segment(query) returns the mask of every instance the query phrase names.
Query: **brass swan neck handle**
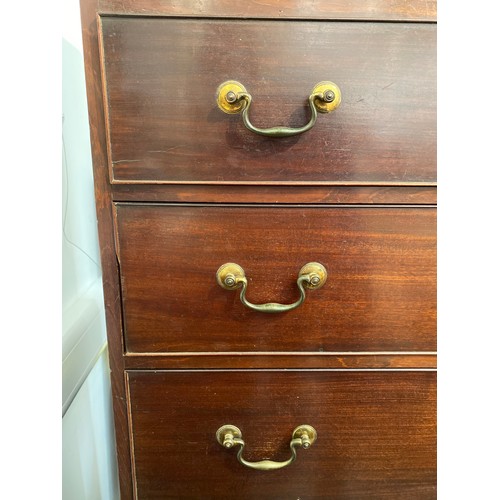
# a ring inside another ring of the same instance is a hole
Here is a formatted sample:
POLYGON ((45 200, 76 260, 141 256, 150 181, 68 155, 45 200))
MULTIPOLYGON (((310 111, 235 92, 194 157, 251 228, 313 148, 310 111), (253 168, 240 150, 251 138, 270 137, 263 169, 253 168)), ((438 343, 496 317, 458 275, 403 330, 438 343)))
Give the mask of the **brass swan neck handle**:
POLYGON ((237 458, 240 463, 245 466, 253 469, 266 471, 279 469, 288 466, 296 460, 297 456, 296 448, 301 447, 307 450, 317 440, 317 432, 312 426, 305 424, 299 426, 293 431, 290 443, 290 447, 292 454, 288 460, 279 462, 268 460, 263 460, 256 462, 251 462, 246 460, 242 456, 245 444, 242 438, 242 434, 240 429, 234 425, 226 424, 219 428, 216 433, 216 438, 220 445, 228 449, 236 445, 241 446, 237 454, 237 458))
POLYGON ((316 123, 318 112, 324 113, 328 113, 339 107, 341 100, 341 95, 339 87, 332 82, 326 81, 317 83, 307 100, 311 111, 311 117, 308 123, 302 127, 296 128, 281 126, 266 128, 259 128, 255 126, 250 122, 249 113, 252 101, 252 97, 241 83, 233 80, 229 80, 221 84, 217 91, 217 103, 219 108, 224 112, 230 114, 242 113, 243 122, 247 129, 259 135, 270 137, 287 137, 297 135, 310 130, 316 123))
POLYGON ((297 278, 297 284, 300 294, 299 299, 291 304, 268 303, 262 304, 254 304, 248 301, 246 297, 246 292, 248 284, 243 268, 237 264, 233 263, 226 263, 219 268, 216 274, 216 278, 219 285, 226 290, 233 290, 241 287, 240 298, 241 302, 247 307, 258 312, 273 313, 285 312, 296 308, 303 303, 306 297, 305 288, 312 289, 318 289, 326 282, 327 276, 326 270, 322 264, 315 262, 310 262, 302 267, 297 278))

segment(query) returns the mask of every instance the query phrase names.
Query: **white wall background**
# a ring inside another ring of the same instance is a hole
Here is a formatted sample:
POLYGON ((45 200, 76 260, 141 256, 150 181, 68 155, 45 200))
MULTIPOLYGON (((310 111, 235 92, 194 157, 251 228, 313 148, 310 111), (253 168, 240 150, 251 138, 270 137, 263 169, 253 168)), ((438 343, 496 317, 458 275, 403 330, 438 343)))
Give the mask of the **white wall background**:
POLYGON ((101 277, 93 187, 93 182, 85 85, 79 4, 78 0, 66 0, 63 5, 62 76, 63 143, 62 154, 62 308, 63 312, 62 331, 62 462, 62 500, 113 500, 119 498, 112 414, 101 277))

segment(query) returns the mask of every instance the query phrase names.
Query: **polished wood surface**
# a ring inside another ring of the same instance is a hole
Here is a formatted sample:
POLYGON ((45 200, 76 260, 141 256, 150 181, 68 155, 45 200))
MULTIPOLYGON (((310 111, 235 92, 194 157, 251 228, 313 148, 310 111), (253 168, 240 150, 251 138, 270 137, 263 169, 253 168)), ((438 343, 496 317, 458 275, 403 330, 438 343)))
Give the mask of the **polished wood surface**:
POLYGON ((187 352, 174 354, 158 353, 147 353, 143 354, 127 353, 124 360, 126 369, 214 369, 232 368, 257 369, 281 368, 324 369, 378 369, 382 370, 397 369, 437 369, 437 357, 435 352, 375 352, 369 353, 355 352, 320 353, 316 352, 291 353, 273 353, 269 352, 255 353, 242 352, 220 353, 197 353, 187 352))
POLYGON ((405 186, 370 185, 281 186, 243 185, 224 185, 222 190, 220 186, 212 185, 169 185, 115 184, 112 188, 112 195, 115 201, 164 202, 209 203, 269 203, 273 204, 284 203, 319 204, 406 204, 435 205, 437 201, 437 189, 435 185, 405 186))
POLYGON ((113 17, 102 17, 102 46, 108 121, 110 174, 114 182, 277 183, 300 184, 342 181, 400 183, 427 183, 436 181, 436 30, 433 24, 293 21, 216 20, 113 17), (313 129, 302 135, 286 138, 268 138, 255 135, 245 128, 240 115, 226 115, 217 108, 215 97, 218 86, 228 78, 242 82, 254 98, 250 115, 254 124, 263 127, 282 125, 300 127, 309 121, 308 97, 317 82, 333 80, 342 90, 342 104, 333 113, 319 116, 313 129))
POLYGON ((230 351, 434 351, 436 347, 435 244, 435 210, 430 207, 299 207, 117 204, 117 235, 127 352, 230 351), (292 303, 299 297, 296 281, 301 266, 314 261, 325 265, 329 279, 321 289, 308 291, 305 302, 295 310, 284 313, 268 314, 252 311, 241 304, 238 291, 223 290, 216 282, 215 275, 219 267, 228 262, 236 262, 245 270, 249 284, 246 298, 255 303, 273 302, 292 303))
POLYGON ((111 187, 108 182, 106 148, 107 148, 104 115, 99 49, 97 41, 98 31, 96 16, 97 0, 85 0, 80 3, 81 11, 82 38, 84 49, 85 74, 92 154, 93 172, 95 191, 96 214, 98 221, 98 230, 103 288, 106 316, 106 324, 114 422, 114 428, 117 438, 115 442, 119 475, 121 500, 131 499, 132 485, 131 454, 128 436, 129 424, 125 391, 124 366, 124 340, 122 334, 119 276, 113 237, 114 227, 111 199, 111 187))
POLYGON ((106 312, 121 498, 127 500, 198 498, 277 499, 428 499, 436 497, 435 406, 436 330, 435 250, 436 158, 435 105, 436 81, 436 2, 432 0, 318 0, 312 3, 296 0, 185 0, 81 0, 82 24, 96 198, 106 312), (240 80, 254 97, 250 118, 257 126, 302 125, 310 118, 305 99, 317 81, 334 80, 342 89, 342 105, 331 115, 320 115, 314 128, 302 136, 275 140, 256 136, 243 127, 240 116, 226 116, 215 107, 217 85, 228 78, 240 80), (328 267, 328 282, 322 289, 309 293, 298 310, 272 317, 244 309, 236 292, 223 291, 214 280, 218 266, 232 259, 247 270, 249 300, 291 302, 297 298, 296 274, 304 262, 317 259, 328 267), (227 422, 241 427, 247 444, 246 459, 288 459, 290 434, 297 424, 309 423, 318 429, 319 439, 310 450, 299 450, 297 463, 273 474, 247 470, 236 462, 236 450, 225 450, 215 442, 215 430, 227 422))
POLYGON ((423 372, 234 371, 129 372, 131 415, 138 498, 145 499, 282 499, 434 499, 436 476, 435 373, 423 372), (241 429, 246 445, 243 457, 251 461, 267 459, 282 461, 290 456, 289 443, 293 429, 302 423, 311 425, 317 430, 318 440, 307 450, 299 449, 296 462, 285 468, 274 471, 257 471, 246 468, 237 462, 236 449, 226 450, 215 439, 216 429, 225 424, 233 424, 241 429))
POLYGON ((144 15, 206 17, 280 18, 297 19, 301 18, 326 20, 331 19, 397 20, 412 21, 436 21, 436 0, 372 0, 368 3, 364 0, 317 0, 312 2, 301 0, 280 0, 276 1, 248 0, 189 0, 167 2, 160 0, 99 0, 99 12, 106 13, 128 15, 144 15))

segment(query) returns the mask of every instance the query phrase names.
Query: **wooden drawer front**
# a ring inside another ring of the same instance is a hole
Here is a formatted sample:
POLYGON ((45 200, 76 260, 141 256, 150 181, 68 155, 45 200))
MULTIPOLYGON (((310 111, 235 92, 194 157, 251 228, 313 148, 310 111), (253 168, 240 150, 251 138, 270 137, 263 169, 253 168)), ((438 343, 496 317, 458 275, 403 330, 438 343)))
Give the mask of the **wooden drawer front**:
POLYGON ((126 345, 129 352, 237 351, 434 351, 436 319, 435 271, 435 209, 428 207, 309 207, 149 205, 117 204, 117 234, 122 285, 126 345), (329 271, 326 283, 321 289, 307 291, 305 302, 296 309, 285 313, 268 314, 247 309, 239 300, 239 291, 224 290, 216 283, 216 270, 227 262, 237 263, 245 270, 248 281, 247 299, 254 303, 292 303, 300 297, 296 282, 300 267, 309 262, 320 262, 329 271))
POLYGON ((208 17, 274 18, 311 19, 350 19, 417 21, 436 21, 436 0, 372 0, 368 2, 364 0, 317 0, 313 2, 305 2, 301 0, 281 0, 277 2, 262 2, 262 0, 219 0, 215 2, 205 2, 201 4, 199 0, 184 0, 180 2, 167 2, 155 0, 99 0, 99 11, 105 13, 143 16, 148 15, 208 17))
POLYGON ((110 147, 111 178, 113 182, 280 183, 309 183, 345 181, 394 183, 435 181, 436 147, 436 67, 435 24, 300 21, 228 20, 102 17, 102 46, 110 147), (332 114, 320 115, 313 129, 301 135, 287 138, 268 138, 255 135, 243 126, 241 115, 226 115, 216 107, 217 86, 228 79, 241 81, 253 98, 250 116, 254 125, 266 128, 281 125, 300 127, 310 120, 307 98, 317 82, 333 80, 342 90, 342 104, 332 114))
POLYGON ((193 498, 214 499, 365 499, 434 499, 436 478, 435 372, 406 372, 208 371, 195 372, 128 372, 136 483, 139 499, 193 498), (318 439, 308 450, 298 449, 296 461, 287 467, 273 471, 250 470, 236 461, 237 447, 227 450, 217 443, 215 436, 217 429, 224 424, 232 424, 240 428, 246 445, 243 457, 250 461, 269 460, 284 461, 291 455, 289 447, 292 432, 297 425, 308 424, 317 430, 318 439))

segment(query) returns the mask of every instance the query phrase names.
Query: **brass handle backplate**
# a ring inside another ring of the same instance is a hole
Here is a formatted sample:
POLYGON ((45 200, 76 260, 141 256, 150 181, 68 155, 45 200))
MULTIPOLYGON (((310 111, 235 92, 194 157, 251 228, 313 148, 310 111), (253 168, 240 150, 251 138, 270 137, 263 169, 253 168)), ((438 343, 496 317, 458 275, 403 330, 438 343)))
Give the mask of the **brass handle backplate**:
POLYGON ((230 80, 221 84, 217 90, 217 105, 224 112, 230 114, 242 113, 243 124, 251 131, 257 134, 270 137, 285 137, 297 135, 310 130, 316 122, 317 118, 317 112, 324 113, 328 113, 339 107, 341 100, 341 93, 339 88, 335 83, 327 81, 320 82, 316 84, 308 98, 311 113, 311 117, 308 123, 302 127, 294 128, 282 126, 267 128, 259 128, 254 126, 250 121, 249 114, 252 98, 243 85, 236 81, 230 80))
POLYGON ((279 462, 268 460, 264 460, 256 462, 250 462, 244 459, 242 455, 245 444, 242 438, 242 434, 239 428, 233 425, 227 424, 219 428, 216 433, 216 438, 220 445, 228 449, 236 445, 240 446, 237 456, 238 461, 243 465, 253 469, 266 471, 279 469, 285 467, 294 462, 297 456, 296 448, 301 447, 307 450, 317 440, 317 431, 311 426, 306 424, 298 426, 292 433, 292 438, 290 442, 290 447, 292 454, 288 460, 279 462))
POLYGON ((247 307, 256 311, 270 313, 277 313, 291 310, 302 304, 306 296, 304 288, 313 289, 317 289, 322 287, 326 281, 327 277, 327 272, 325 268, 322 264, 316 262, 312 262, 303 266, 299 272, 297 283, 300 294, 299 300, 291 304, 268 303, 262 304, 253 304, 246 299, 247 280, 243 268, 237 264, 233 263, 226 263, 219 268, 216 274, 216 278, 219 285, 226 290, 234 290, 241 287, 240 298, 241 302, 247 307))

